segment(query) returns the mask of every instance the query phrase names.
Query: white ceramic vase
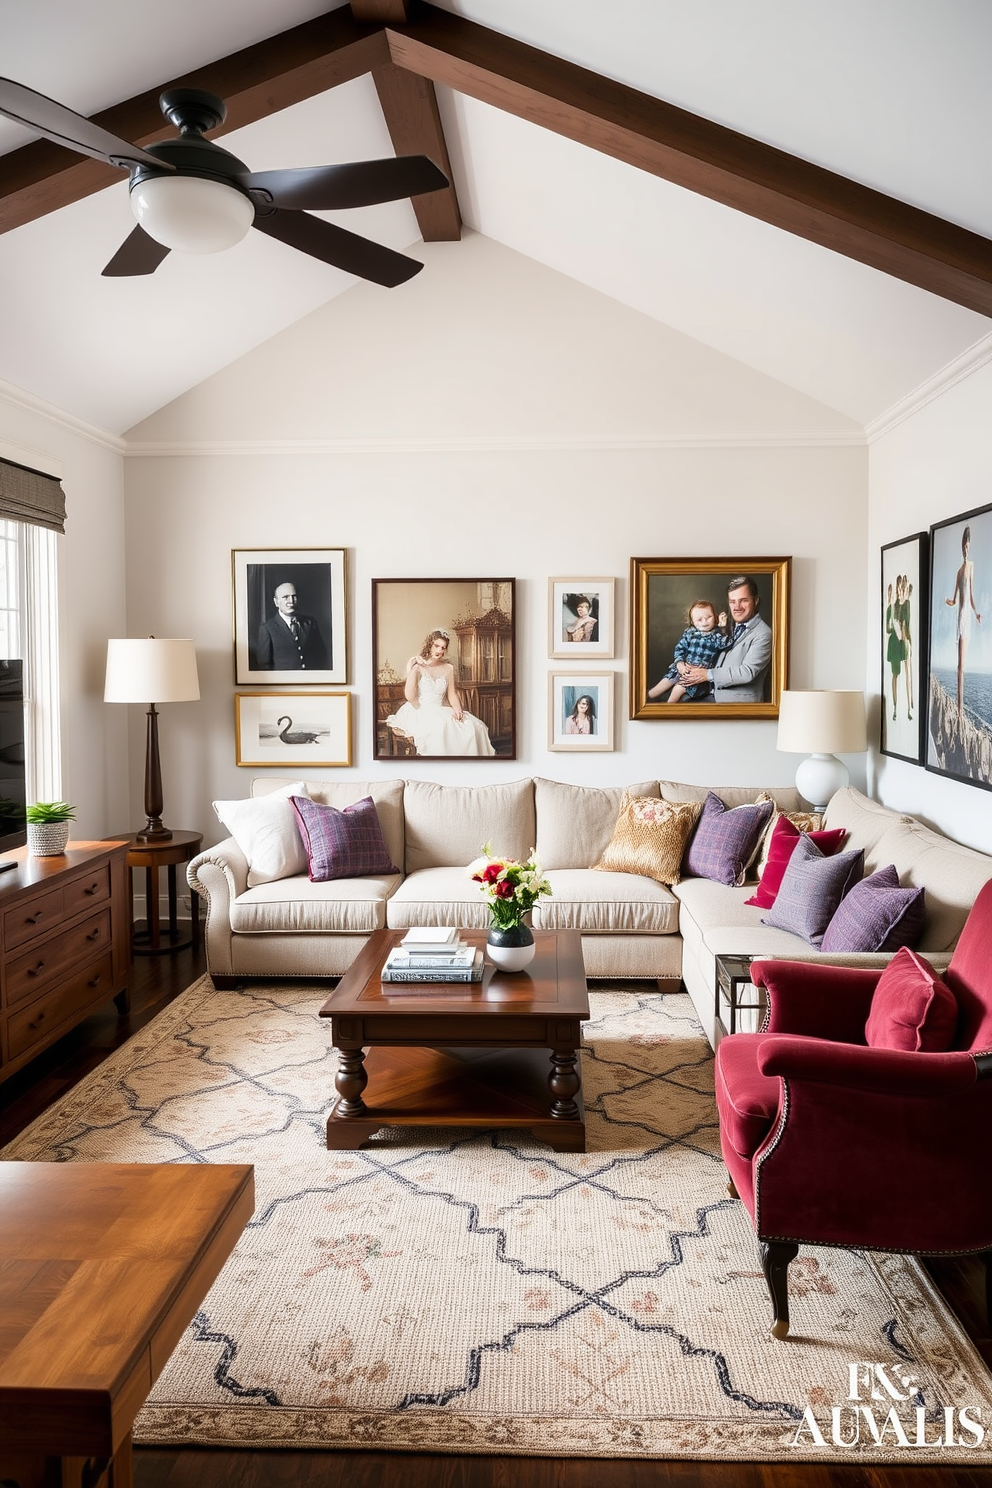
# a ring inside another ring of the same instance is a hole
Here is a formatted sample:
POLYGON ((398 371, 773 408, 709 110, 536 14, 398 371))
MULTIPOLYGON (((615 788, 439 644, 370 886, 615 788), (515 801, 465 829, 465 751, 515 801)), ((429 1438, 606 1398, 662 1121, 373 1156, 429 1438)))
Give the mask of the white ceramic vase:
POLYGON ((490 929, 487 940, 486 953, 490 960, 503 972, 512 973, 521 971, 527 967, 535 957, 536 949, 532 932, 526 923, 504 929, 495 926, 490 929))

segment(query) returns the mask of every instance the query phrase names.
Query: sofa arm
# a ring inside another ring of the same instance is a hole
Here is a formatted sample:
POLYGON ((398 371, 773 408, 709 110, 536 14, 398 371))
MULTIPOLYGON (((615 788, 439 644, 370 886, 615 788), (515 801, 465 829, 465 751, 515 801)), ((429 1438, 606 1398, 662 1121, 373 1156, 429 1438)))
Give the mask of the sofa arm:
POLYGON ((979 1076, 979 1068, 970 1052, 924 1053, 879 1049, 795 1036, 763 1037, 758 1049, 758 1064, 762 1073, 791 1080, 810 1081, 850 1091, 863 1091, 881 1095, 938 1098, 955 1095, 974 1086, 979 1076))
POLYGON ((187 879, 191 888, 203 898, 206 908, 204 936, 208 969, 212 975, 224 976, 233 974, 231 907, 234 899, 247 890, 248 862, 232 837, 195 856, 187 868, 187 879))
POLYGON ((770 960, 753 962, 751 970, 753 983, 768 990, 769 1016, 765 1032, 809 1035, 846 1044, 863 1044, 865 1025, 870 1012, 872 997, 883 968, 842 967, 816 962, 770 960))

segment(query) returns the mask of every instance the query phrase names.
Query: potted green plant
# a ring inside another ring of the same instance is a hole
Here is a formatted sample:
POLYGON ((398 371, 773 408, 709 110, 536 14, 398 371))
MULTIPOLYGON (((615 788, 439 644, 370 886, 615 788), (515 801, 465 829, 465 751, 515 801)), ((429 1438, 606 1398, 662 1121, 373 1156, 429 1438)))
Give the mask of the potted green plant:
POLYGON ((64 854, 69 837, 70 823, 75 817, 76 808, 65 801, 52 802, 39 802, 28 806, 26 811, 28 847, 30 853, 35 856, 55 856, 64 854))

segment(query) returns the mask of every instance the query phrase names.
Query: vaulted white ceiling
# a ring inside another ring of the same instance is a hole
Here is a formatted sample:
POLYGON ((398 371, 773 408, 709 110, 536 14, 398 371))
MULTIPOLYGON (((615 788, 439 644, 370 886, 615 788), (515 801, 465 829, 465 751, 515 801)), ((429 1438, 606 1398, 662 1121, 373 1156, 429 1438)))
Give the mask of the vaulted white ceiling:
MULTIPOLYGON (((437 93, 465 224, 811 396, 867 426, 992 333, 988 319, 446 88, 437 93)), ((992 6, 973 0, 692 0, 434 0, 439 6, 745 133, 991 237, 992 92, 986 84, 992 45, 992 6)), ((100 270, 132 227, 125 180, 0 237, 0 379, 116 434, 353 285, 351 278, 255 233, 230 252, 206 259, 171 255, 153 277, 102 280, 100 270)), ((325 0, 101 0, 0 0, 0 70, 88 115, 325 11, 325 0)), ((226 136, 223 142, 255 170, 392 154, 373 84, 366 76, 226 136)), ((416 257, 419 230, 408 202, 327 216, 416 257)), ((0 155, 26 142, 27 131, 0 119, 0 155)), ((442 272, 446 255, 435 255, 423 273, 442 272)))

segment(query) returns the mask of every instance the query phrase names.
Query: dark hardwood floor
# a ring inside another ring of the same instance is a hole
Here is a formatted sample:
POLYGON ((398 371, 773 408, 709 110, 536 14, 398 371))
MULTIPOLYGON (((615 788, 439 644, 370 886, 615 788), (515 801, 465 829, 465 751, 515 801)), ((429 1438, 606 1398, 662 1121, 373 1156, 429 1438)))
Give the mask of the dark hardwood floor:
MULTIPOLYGON (((135 1488, 407 1488, 721 1488, 729 1481, 736 1488, 980 1488, 992 1488, 992 1468, 897 1466, 718 1463, 406 1454, 363 1452, 235 1451, 195 1448, 171 1449, 135 1448, 135 1488)), ((131 985, 131 1013, 119 1019, 112 1004, 79 1026, 22 1072, 0 1087, 0 1145, 9 1141, 167 1005, 205 969, 202 951, 186 949, 171 955, 136 958, 131 985)), ((992 1367, 992 1344, 984 1307, 984 1276, 978 1263, 945 1260, 930 1263, 931 1274, 992 1367)))

